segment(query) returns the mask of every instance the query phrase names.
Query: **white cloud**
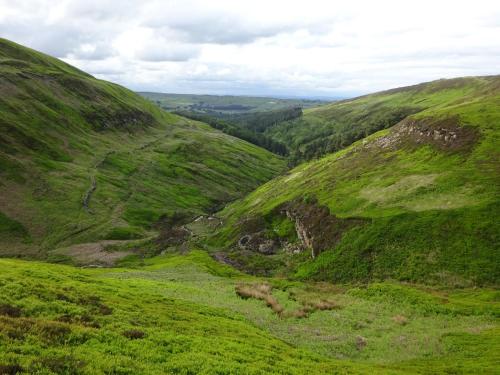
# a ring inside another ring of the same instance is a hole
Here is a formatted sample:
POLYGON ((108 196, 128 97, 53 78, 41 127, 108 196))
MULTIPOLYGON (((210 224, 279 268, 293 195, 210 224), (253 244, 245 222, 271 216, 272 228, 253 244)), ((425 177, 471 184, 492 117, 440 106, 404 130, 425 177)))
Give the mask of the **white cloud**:
POLYGON ((168 92, 275 95, 345 95, 361 93, 445 77, 499 73, 500 49, 500 2, 483 0, 468 2, 455 0, 407 2, 383 0, 379 1, 265 0, 242 1, 216 0, 142 0, 109 1, 101 0, 30 0, 19 1, 0 0, 0 35, 63 59, 101 78, 112 80, 137 90, 152 90, 168 92))

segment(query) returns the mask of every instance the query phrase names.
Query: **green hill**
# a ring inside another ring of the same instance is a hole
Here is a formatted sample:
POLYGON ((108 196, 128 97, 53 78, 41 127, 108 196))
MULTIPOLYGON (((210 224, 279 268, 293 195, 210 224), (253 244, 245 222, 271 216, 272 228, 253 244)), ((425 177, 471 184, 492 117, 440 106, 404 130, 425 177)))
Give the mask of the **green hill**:
POLYGON ((352 118, 366 118, 367 123, 378 113, 369 111, 374 108, 391 108, 393 113, 418 106, 427 108, 405 118, 396 125, 356 142, 346 149, 300 166, 260 187, 243 199, 227 207, 222 213, 226 225, 215 238, 214 245, 230 247, 230 257, 234 263, 255 272, 266 273, 284 272, 302 278, 339 282, 376 280, 390 278, 407 281, 461 285, 497 283, 500 276, 500 226, 497 217, 500 207, 500 105, 500 76, 437 81, 412 87, 387 91, 310 111, 304 116, 339 116, 338 124, 349 124, 352 118), (311 248, 316 259, 309 260, 311 248), (309 250, 296 255, 303 247, 309 250), (339 114, 344 107, 346 114, 339 114))
POLYGON ((250 144, 217 131, 205 124, 164 112, 151 102, 120 86, 97 79, 59 60, 0 38, 0 194, 0 255, 44 255, 47 250, 76 243, 104 240, 122 240, 147 237, 171 217, 186 218, 215 209, 225 202, 236 198, 279 173, 285 162, 273 154, 250 144))
POLYGON ((470 77, 442 80, 389 90, 353 99, 341 101, 315 108, 306 109, 302 118, 280 123, 267 129, 265 134, 275 140, 286 144, 293 153, 293 158, 295 163, 303 160, 307 160, 337 151, 377 131, 391 127, 408 116, 415 114, 428 115, 432 116, 434 111, 439 111, 459 105, 464 102, 475 102, 485 106, 498 106, 494 97, 498 94, 499 76, 488 77, 470 77))

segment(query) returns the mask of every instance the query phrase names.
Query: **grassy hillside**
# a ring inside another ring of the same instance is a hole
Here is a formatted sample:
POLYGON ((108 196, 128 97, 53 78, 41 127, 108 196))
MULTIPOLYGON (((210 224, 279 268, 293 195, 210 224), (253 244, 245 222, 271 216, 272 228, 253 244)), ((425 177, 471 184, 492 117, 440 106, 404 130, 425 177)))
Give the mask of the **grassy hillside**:
POLYGON ((139 94, 148 99, 154 102, 166 110, 189 111, 199 113, 219 115, 225 115, 240 114, 252 112, 262 112, 283 109, 296 106, 307 108, 324 104, 326 102, 318 100, 296 99, 284 99, 265 97, 233 96, 227 95, 220 96, 214 95, 199 95, 166 93, 140 92, 139 94))
POLYGON ((363 281, 392 278, 402 280, 457 285, 496 284, 500 276, 500 226, 496 216, 500 208, 500 105, 500 80, 499 76, 486 78, 469 78, 462 80, 440 81, 419 87, 418 101, 412 89, 394 90, 335 105, 330 108, 352 107, 369 108, 378 102, 379 107, 404 108, 418 103, 429 108, 406 118, 397 125, 374 134, 341 151, 302 165, 260 187, 243 199, 227 207, 221 214, 227 223, 214 241, 215 246, 229 246, 231 261, 255 272, 274 273, 278 270, 302 278, 335 281, 363 281), (306 241, 300 241, 295 231, 297 222, 306 241), (248 245, 236 246, 236 242, 245 235, 248 245), (317 258, 310 259, 311 246, 317 258), (305 252, 294 254, 304 248, 310 248, 305 252))
POLYGON ((495 96, 498 95, 499 76, 488 77, 469 77, 453 79, 445 79, 381 92, 357 98, 337 102, 314 108, 306 109, 303 116, 298 119, 280 123, 266 130, 265 135, 284 143, 294 152, 293 159, 295 163, 313 158, 337 151, 377 131, 391 127, 412 114, 431 115, 436 111, 446 108, 452 108, 465 102, 475 102, 484 105, 498 106, 495 96))
MULTIPOLYGON (((114 268, 84 268, 15 259, 0 259, 0 374, 494 374, 498 372, 499 332, 499 221, 499 83, 498 78, 473 78, 474 93, 457 94, 455 85, 426 93, 440 103, 423 110, 332 155, 300 166, 264 184, 215 215, 194 216, 213 211, 284 171, 284 160, 271 153, 198 122, 163 111, 154 104, 121 87, 94 78, 58 60, 0 38, 0 255, 42 257, 54 262, 70 261, 87 265, 119 265, 114 268), (258 274, 250 277, 236 267, 258 274)), ((407 108, 409 102, 393 90, 391 99, 379 107, 407 108)), ((353 100, 351 118, 361 118, 363 105, 353 100)), ((377 106, 372 103, 364 114, 369 117, 377 106)), ((348 135, 347 125, 338 132, 348 135)))
POLYGON ((362 288, 293 282, 245 276, 211 259, 206 252, 194 251, 186 255, 162 256, 146 260, 145 264, 132 263, 134 268, 108 269, 77 269, 73 267, 15 260, 0 260, 0 372, 10 374, 318 374, 421 374, 442 373, 465 374, 476 373, 493 374, 497 371, 498 335, 498 291, 485 289, 441 290, 391 283, 372 284, 362 288), (243 286, 255 290, 268 290, 268 298, 283 308, 279 315, 258 298, 240 298, 236 293, 243 286))
POLYGON ((284 162, 272 153, 217 131, 205 124, 164 112, 151 102, 120 86, 96 79, 58 60, 6 40, 0 39, 0 171, 0 255, 43 255, 47 250, 76 243, 105 240, 123 240, 147 237, 156 229, 155 223, 167 222, 173 217, 189 217, 217 208, 220 204, 236 198, 282 171, 284 162))

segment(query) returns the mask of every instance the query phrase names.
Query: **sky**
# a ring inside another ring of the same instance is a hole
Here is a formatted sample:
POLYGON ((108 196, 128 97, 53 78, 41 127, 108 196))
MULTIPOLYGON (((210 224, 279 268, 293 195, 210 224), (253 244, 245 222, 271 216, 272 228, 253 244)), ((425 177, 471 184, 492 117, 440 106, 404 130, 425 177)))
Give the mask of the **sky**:
POLYGON ((209 0, 205 1, 187 0, 125 0, 117 1, 95 0, 0 0, 0 36, 60 58, 97 77, 121 84, 133 90, 178 93, 296 97, 347 97, 436 79, 463 76, 500 74, 500 0, 453 1, 443 0, 396 1, 274 0, 209 0))

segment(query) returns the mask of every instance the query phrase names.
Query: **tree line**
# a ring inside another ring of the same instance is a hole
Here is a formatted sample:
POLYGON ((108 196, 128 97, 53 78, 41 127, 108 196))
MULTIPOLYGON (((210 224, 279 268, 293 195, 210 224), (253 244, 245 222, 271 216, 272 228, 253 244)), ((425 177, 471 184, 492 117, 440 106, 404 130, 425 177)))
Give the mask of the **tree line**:
POLYGON ((287 147, 283 143, 273 140, 261 133, 253 130, 255 128, 247 128, 240 123, 226 119, 219 118, 211 115, 183 110, 173 111, 178 115, 206 123, 212 127, 232 136, 242 139, 248 142, 266 149, 276 154, 283 156, 288 156, 289 152, 287 147))
POLYGON ((281 122, 297 119, 303 115, 302 108, 298 106, 288 108, 259 112, 252 112, 237 114, 220 114, 221 117, 229 120, 234 123, 236 123, 245 128, 257 133, 262 133, 267 129, 281 122))

